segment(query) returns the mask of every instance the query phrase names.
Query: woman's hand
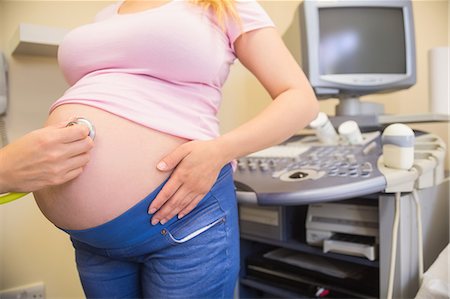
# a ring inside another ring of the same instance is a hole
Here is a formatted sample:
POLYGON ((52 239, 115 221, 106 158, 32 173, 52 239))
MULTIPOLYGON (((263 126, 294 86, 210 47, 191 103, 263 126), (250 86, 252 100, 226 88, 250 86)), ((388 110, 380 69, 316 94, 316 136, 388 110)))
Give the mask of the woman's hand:
POLYGON ((192 210, 210 190, 215 182, 221 169, 227 162, 220 147, 214 139, 209 141, 191 141, 180 146, 161 160, 157 167, 161 171, 170 171, 175 169, 167 182, 149 207, 149 213, 154 214, 152 218, 152 225, 159 223, 164 224, 177 214, 181 218, 192 210))
POLYGON ((151 224, 164 223, 176 215, 181 217, 193 209, 213 185, 222 167, 228 162, 237 157, 241 157, 270 146, 281 143, 309 124, 317 115, 319 108, 314 92, 300 67, 284 44, 282 38, 274 28, 265 28, 247 32, 236 40, 234 44, 237 56, 242 64, 253 73, 269 93, 273 100, 271 104, 250 120, 214 140, 208 141, 194 141, 182 145, 162 160, 166 165, 165 170, 169 171, 175 168, 171 177, 150 206, 149 212, 153 213, 159 210, 153 217, 151 224))

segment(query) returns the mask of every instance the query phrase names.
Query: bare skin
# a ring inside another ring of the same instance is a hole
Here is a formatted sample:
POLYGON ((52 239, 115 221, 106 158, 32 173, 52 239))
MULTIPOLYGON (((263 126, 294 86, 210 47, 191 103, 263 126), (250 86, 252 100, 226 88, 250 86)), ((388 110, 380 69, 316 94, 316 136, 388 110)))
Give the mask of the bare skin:
POLYGON ((82 116, 88 119, 95 125, 96 131, 95 146, 91 152, 91 157, 82 174, 78 177, 66 183, 56 186, 45 188, 34 193, 37 202, 44 215, 57 226, 67 229, 84 229, 96 226, 106 222, 116 217, 141 200, 159 185, 167 178, 170 172, 164 173, 157 170, 155 166, 159 159, 187 140, 152 130, 104 111, 84 105, 69 104, 60 106, 50 114, 46 125, 50 125, 75 116, 82 116))

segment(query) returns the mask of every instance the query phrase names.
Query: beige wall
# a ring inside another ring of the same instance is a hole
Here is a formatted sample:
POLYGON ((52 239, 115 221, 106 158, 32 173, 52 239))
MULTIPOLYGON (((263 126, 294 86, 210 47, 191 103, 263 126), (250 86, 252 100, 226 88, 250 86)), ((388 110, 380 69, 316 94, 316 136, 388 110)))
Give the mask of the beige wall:
MULTIPOLYGON (((0 0, 0 48, 5 49, 11 70, 11 102, 7 120, 9 137, 13 140, 29 131, 40 127, 46 116, 48 107, 67 87, 60 74, 55 59, 25 56, 10 56, 8 41, 20 22, 71 28, 90 21, 97 10, 108 2, 94 1, 15 1, 0 0)), ((0 208, 0 289, 4 289, 40 281, 44 281, 47 288, 47 298, 79 298, 83 296, 78 280, 73 259, 73 251, 66 235, 51 225, 40 213, 32 198, 28 197, 0 208)), ((415 14, 418 70, 418 83, 411 89, 384 95, 368 96, 363 99, 379 101, 385 104, 387 113, 420 113, 428 110, 427 51, 432 47, 448 45, 448 1, 427 1, 415 0, 414 5, 415 14)), ((260 111, 270 100, 260 84, 237 62, 224 89, 224 101, 220 115, 222 123, 222 132, 227 131, 242 123, 260 111)), ((277 25, 280 32, 286 33, 285 40, 294 46, 299 33, 289 26, 295 17, 295 11, 300 1, 261 1, 277 25)), ((448 124, 433 124, 431 125, 413 125, 439 134, 448 142, 448 124)), ((322 111, 333 113, 334 100, 321 102, 322 111)))
MULTIPOLYGON (((105 5, 107 1, 1 1, 1 16, 0 39, 4 41, 3 48, 6 53, 10 66, 10 77, 11 99, 7 119, 8 133, 11 141, 15 139, 29 131, 41 127, 46 116, 50 105, 67 87, 60 73, 55 59, 51 58, 24 56, 11 56, 9 41, 19 23, 27 23, 45 25, 66 28, 72 28, 90 21, 98 10, 105 5)), ((10 204, 0 207, 0 239, 1 243, 0 268, 0 290, 41 281, 45 282, 47 294, 47 298, 84 298, 79 282, 74 261, 73 250, 66 234, 58 230, 42 216, 31 195, 10 204)))

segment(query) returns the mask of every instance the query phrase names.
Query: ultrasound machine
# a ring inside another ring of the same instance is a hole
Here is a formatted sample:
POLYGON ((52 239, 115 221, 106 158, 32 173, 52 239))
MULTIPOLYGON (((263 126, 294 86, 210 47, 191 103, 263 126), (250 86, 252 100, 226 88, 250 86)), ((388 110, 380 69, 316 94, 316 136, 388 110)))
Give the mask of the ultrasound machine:
MULTIPOLYGON (((405 235, 396 225, 401 208, 398 199, 411 196, 417 201, 417 194, 435 197, 427 202, 422 200, 425 205, 444 205, 444 225, 424 227, 424 231, 435 233, 446 240, 423 246, 435 253, 448 242, 448 182, 444 168, 446 145, 440 137, 431 133, 411 130, 413 143, 409 145, 411 165, 406 168, 397 168, 387 163, 385 148, 393 148, 391 160, 402 159, 407 152, 402 142, 398 143, 389 136, 383 139, 385 131, 391 124, 428 121, 449 121, 448 116, 409 115, 405 116, 385 115, 382 105, 359 100, 360 96, 409 88, 416 83, 416 59, 412 1, 304 1, 299 7, 301 37, 302 67, 319 99, 338 98, 339 102, 334 116, 329 117, 336 137, 324 141, 321 135, 323 127, 310 125, 311 133, 294 136, 281 144, 267 148, 239 159, 235 175, 235 182, 239 207, 241 241, 261 243, 272 245, 261 259, 254 259, 248 251, 242 253, 246 266, 240 283, 257 289, 257 281, 263 279, 260 288, 272 295, 280 295, 267 286, 270 281, 279 281, 281 285, 301 285, 308 290, 315 284, 314 292, 308 294, 318 297, 316 291, 328 283, 306 282, 308 278, 282 270, 284 266, 275 267, 274 256, 286 256, 286 249, 346 261, 345 255, 361 258, 355 263, 365 263, 362 258, 374 262, 376 281, 374 294, 358 290, 352 293, 342 293, 342 288, 333 290, 337 296, 375 297, 388 298, 410 295, 411 290, 417 290, 409 276, 419 275, 415 269, 409 269, 416 274, 395 272, 396 266, 404 271, 404 261, 397 250, 397 234, 405 235), (357 122, 359 138, 357 142, 353 142, 338 132, 347 122, 357 122)), ((403 251, 405 255, 412 255, 419 260, 411 263, 410 267, 419 267, 419 272, 423 272, 422 243, 415 252, 403 251)), ((417 236, 408 235, 408 242, 422 242, 422 236, 417 236)), ((305 270, 304 258, 290 263, 303 265, 299 273, 305 270)), ((408 139, 401 131, 392 136, 408 139)), ((413 222, 422 227, 420 219, 413 222)), ((250 298, 257 293, 249 293, 250 298)))

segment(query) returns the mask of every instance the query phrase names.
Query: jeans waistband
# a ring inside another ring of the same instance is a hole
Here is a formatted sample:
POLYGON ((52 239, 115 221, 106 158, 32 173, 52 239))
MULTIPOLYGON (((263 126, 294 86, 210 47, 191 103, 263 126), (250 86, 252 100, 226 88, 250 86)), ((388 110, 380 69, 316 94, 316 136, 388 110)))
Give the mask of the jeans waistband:
MULTIPOLYGON (((119 216, 103 224, 92 228, 81 230, 62 230, 69 234, 71 238, 98 248, 122 248, 138 244, 146 240, 155 234, 160 233, 163 228, 170 225, 177 220, 176 216, 163 225, 160 224, 152 225, 151 220, 152 215, 148 214, 148 208, 150 204, 168 180, 167 179, 159 186, 142 200, 119 216)), ((232 174, 232 168, 230 164, 226 164, 222 169, 215 184, 211 190, 213 190, 215 186, 221 182, 224 177, 232 174)))

